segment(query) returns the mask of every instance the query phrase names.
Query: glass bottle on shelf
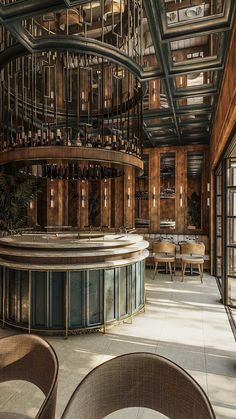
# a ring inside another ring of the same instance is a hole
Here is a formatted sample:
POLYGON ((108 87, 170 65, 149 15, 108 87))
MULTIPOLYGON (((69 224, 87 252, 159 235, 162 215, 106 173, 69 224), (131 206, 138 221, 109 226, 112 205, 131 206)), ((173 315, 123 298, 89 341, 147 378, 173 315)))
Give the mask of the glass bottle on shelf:
POLYGON ((56 143, 57 147, 59 145, 61 145, 61 139, 62 141, 61 135, 61 131, 62 130, 58 129, 56 131, 56 143))
POLYGON ((104 148, 110 150, 112 149, 111 136, 109 135, 110 136, 105 136, 104 148))
POLYGON ((87 136, 86 143, 86 147, 91 148, 93 147, 92 140, 91 142, 91 137, 89 136, 87 136))
POLYGON ((75 143, 76 146, 78 147, 82 147, 82 144, 80 136, 80 132, 78 130, 77 137, 75 143))
POLYGON ((102 148, 101 136, 99 133, 97 136, 97 148, 101 148, 100 149, 102 148))
POLYGON ((44 130, 43 132, 42 145, 45 146, 46 146, 47 138, 46 132, 44 130))
POLYGON ((54 135, 54 131, 50 131, 50 144, 53 145, 55 144, 54 135))
POLYGON ((28 132, 28 136, 27 143, 28 147, 31 147, 32 145, 32 132, 30 129, 28 132))
POLYGON ((38 129, 37 134, 37 146, 41 146, 42 144, 42 142, 41 129, 38 129))
POLYGON ((119 151, 124 152, 126 152, 125 142, 123 138, 120 139, 120 144, 119 151))
POLYGON ((117 138, 116 134, 113 134, 112 137, 112 148, 115 152, 117 149, 117 138))

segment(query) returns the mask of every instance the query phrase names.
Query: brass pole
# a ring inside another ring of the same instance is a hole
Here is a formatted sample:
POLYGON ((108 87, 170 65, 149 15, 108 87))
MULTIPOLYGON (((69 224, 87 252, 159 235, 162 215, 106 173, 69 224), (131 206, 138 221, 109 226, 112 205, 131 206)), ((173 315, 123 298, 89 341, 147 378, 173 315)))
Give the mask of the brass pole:
POLYGON ((66 314, 65 312, 66 317, 65 322, 66 320, 66 330, 65 339, 69 338, 68 337, 69 321, 69 272, 66 272, 66 303, 66 314))
POLYGON ((105 321, 106 315, 106 297, 105 292, 106 276, 106 270, 104 270, 103 277, 103 334, 107 333, 106 332, 106 326, 105 328, 106 319, 105 321))
POLYGON ((3 267, 3 300, 2 298, 3 306, 3 312, 2 325, 4 329, 5 326, 5 289, 6 291, 5 284, 5 267, 3 267))
POLYGON ((31 331, 31 288, 32 274, 30 270, 29 273, 29 281, 28 298, 28 332, 30 335, 31 331))

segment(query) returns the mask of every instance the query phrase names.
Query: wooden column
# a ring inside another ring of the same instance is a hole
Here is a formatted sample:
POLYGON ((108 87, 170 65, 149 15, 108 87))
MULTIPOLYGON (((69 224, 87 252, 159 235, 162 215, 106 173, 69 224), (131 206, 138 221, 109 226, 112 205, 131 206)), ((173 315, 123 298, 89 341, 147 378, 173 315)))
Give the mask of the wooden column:
POLYGON ((37 225, 37 197, 33 197, 35 198, 31 201, 30 201, 29 205, 27 209, 27 222, 28 226, 33 227, 37 225))
POLYGON ((127 227, 134 227, 135 221, 134 223, 135 211, 135 169, 128 166, 124 168, 124 226, 127 227))
POLYGON ((187 150, 182 148, 176 151, 175 158, 176 159, 175 164, 176 173, 175 178, 175 196, 176 194, 175 203, 175 211, 176 231, 184 232, 187 220, 187 213, 186 215, 187 207, 187 150))
POLYGON ((46 184, 46 194, 47 198, 46 211, 46 225, 49 226, 53 226, 62 225, 61 223, 60 225, 61 217, 61 211, 59 203, 58 188, 58 180, 55 180, 47 179, 46 184))
POLYGON ((111 180, 102 180, 101 183, 101 226, 106 226, 110 227, 111 225, 111 180))
POLYGON ((155 233, 159 230, 160 226, 160 198, 159 200, 160 192, 160 155, 156 150, 152 150, 149 154, 149 214, 150 226, 149 228, 151 232, 155 233), (152 198, 155 193, 155 200, 152 198))
POLYGON ((80 220, 79 227, 82 228, 83 228, 88 225, 88 182, 86 181, 81 181, 80 183, 79 181, 80 187, 80 200, 79 204, 80 208, 80 220))
POLYGON ((111 207, 110 209, 111 217, 111 226, 115 228, 119 227, 124 226, 124 194, 123 189, 124 185, 123 176, 121 176, 111 181, 111 199, 110 203, 111 207))

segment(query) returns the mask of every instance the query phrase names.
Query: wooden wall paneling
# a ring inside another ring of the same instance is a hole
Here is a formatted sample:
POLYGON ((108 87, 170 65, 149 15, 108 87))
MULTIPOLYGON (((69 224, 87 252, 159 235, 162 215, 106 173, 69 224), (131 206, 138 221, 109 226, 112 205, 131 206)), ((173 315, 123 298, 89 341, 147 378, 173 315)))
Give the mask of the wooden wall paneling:
POLYGON ((76 181, 76 187, 77 201, 77 205, 76 220, 76 224, 80 229, 81 225, 81 183, 78 179, 78 181, 76 181))
POLYGON ((135 205, 135 173, 133 168, 128 166, 127 165, 124 169, 124 226, 129 227, 134 227, 135 205), (129 198, 128 200, 128 196, 129 194, 129 198))
POLYGON ((79 210, 78 192, 77 188, 78 182, 77 180, 72 180, 68 182, 68 224, 74 227, 78 226, 78 208, 79 210))
POLYGON ((27 225, 31 227, 33 227, 37 225, 37 197, 34 197, 34 199, 30 201, 30 202, 27 209, 27 225))
POLYGON ((210 195, 210 209, 209 213, 210 237, 211 271, 212 275, 214 271, 215 245, 215 172, 214 172, 217 165, 231 136, 235 129, 236 119, 236 70, 235 72, 236 64, 236 18, 235 18, 230 40, 221 87, 214 118, 210 142, 210 155, 209 159, 210 167, 210 186, 211 190, 210 195))
POLYGON ((160 226, 160 198, 159 200, 160 194, 160 154, 158 149, 152 149, 149 153, 149 218, 150 222, 149 229, 151 232, 155 233, 159 230, 160 226), (156 198, 154 203, 153 197, 154 191, 156 198))
POLYGON ((46 209, 47 207, 46 220, 46 225, 49 226, 55 226, 62 225, 61 223, 62 219, 61 215, 62 213, 61 208, 59 204, 58 185, 59 180, 55 180, 47 179, 47 191, 46 189, 47 202, 46 209))
POLYGON ((235 72, 236 64, 236 19, 235 19, 230 41, 222 83, 215 114, 210 142, 210 151, 211 167, 213 171, 217 164, 231 134, 235 126, 236 120, 236 70, 235 72))
MULTIPOLYGON (((174 234, 172 233, 187 234, 203 234, 208 232, 207 225, 207 221, 201 230, 187 230, 187 207, 188 203, 187 198, 188 185, 187 172, 187 156, 188 152, 199 151, 206 153, 206 157, 204 157, 204 166, 207 168, 203 170, 203 185, 205 192, 207 187, 207 173, 209 166, 208 156, 209 146, 207 145, 191 145, 187 146, 169 147, 164 147, 152 149, 144 149, 144 154, 149 154, 149 193, 150 197, 149 204, 149 211, 150 225, 149 232, 152 233, 174 234), (166 229, 160 229, 160 155, 166 153, 175 153, 176 157, 176 178, 175 183, 176 191, 175 206, 176 226, 176 230, 166 229), (157 197, 157 207, 154 209, 151 204, 152 198, 153 185, 156 185, 157 197), (182 185, 183 197, 183 205, 181 209, 180 205, 180 188, 182 185)), ((208 216, 204 206, 203 213, 204 211, 204 219, 208 216)))
POLYGON ((202 180, 203 200, 203 228, 207 235, 208 233, 209 235, 209 221, 210 201, 210 193, 211 189, 210 180, 209 156, 209 151, 205 150, 204 154, 204 158, 203 173, 202 180), (210 191, 208 191, 208 186, 209 184, 210 191))
POLYGON ((175 211, 176 231, 184 231, 186 223, 186 219, 187 197, 187 156, 186 149, 182 147, 176 150, 175 173, 175 211), (180 196, 181 194, 182 196, 182 206, 180 206, 181 203, 180 196), (182 189, 182 194, 181 193, 181 187, 182 189))
POLYGON ((111 226, 116 228, 122 226, 124 226, 124 201, 125 203, 124 196, 124 180, 122 175, 121 177, 111 180, 111 199, 110 203, 111 205, 110 212, 111 210, 111 226))
POLYGON ((106 226, 110 227, 111 225, 111 180, 106 180, 106 179, 101 181, 101 226, 106 226))
POLYGON ((80 181, 80 205, 80 228, 83 228, 88 225, 88 195, 89 191, 88 182, 86 181, 80 181))
POLYGON ((53 183, 57 183, 57 197, 55 197, 57 204, 55 208, 57 209, 57 225, 68 225, 66 224, 65 224, 67 216, 66 218, 66 216, 65 211, 68 206, 67 193, 66 194, 67 190, 66 186, 67 182, 63 180, 59 179, 61 180, 53 181, 53 183))
POLYGON ((62 197, 63 215, 62 222, 64 226, 68 226, 69 224, 68 212, 69 204, 68 198, 69 186, 69 182, 68 180, 64 180, 63 182, 62 189, 62 197))
POLYGON ((37 222, 40 226, 45 227, 43 226, 47 225, 47 208, 48 204, 47 189, 47 180, 43 178, 41 187, 41 191, 38 195, 37 200, 37 222))

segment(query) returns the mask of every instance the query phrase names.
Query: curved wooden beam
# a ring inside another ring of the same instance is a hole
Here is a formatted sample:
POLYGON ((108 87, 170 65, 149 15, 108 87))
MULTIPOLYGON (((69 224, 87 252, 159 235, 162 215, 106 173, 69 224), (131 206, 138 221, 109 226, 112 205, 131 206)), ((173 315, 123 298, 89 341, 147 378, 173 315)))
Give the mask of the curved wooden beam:
POLYGON ((139 170, 143 170, 143 161, 136 156, 117 151, 84 147, 62 146, 44 146, 40 147, 36 147, 20 148, 7 151, 0 154, 0 165, 8 164, 13 162, 24 163, 30 162, 35 163, 45 160, 53 161, 58 160, 81 160, 87 162, 92 161, 131 166, 136 168, 139 170))

